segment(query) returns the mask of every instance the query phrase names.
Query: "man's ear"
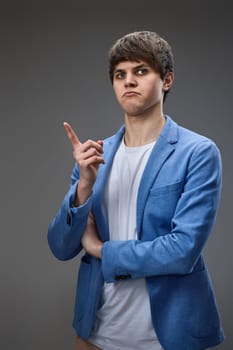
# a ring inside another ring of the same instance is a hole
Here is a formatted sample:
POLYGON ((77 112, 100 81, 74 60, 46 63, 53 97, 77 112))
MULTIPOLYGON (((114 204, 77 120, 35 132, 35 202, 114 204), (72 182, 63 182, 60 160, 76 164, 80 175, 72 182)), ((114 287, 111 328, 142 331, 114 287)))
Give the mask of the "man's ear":
POLYGON ((163 91, 166 92, 164 91, 169 91, 169 90, 171 87, 174 80, 174 73, 172 72, 168 72, 165 76, 163 82, 163 91))

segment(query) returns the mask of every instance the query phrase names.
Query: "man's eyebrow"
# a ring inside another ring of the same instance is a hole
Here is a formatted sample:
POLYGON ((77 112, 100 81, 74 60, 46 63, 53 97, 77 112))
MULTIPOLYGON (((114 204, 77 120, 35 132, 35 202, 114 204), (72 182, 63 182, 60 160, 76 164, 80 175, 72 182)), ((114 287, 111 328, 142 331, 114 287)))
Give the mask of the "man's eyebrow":
POLYGON ((116 68, 118 69, 114 69, 113 73, 115 74, 116 73, 123 72, 124 70, 125 69, 116 68))
POLYGON ((134 67, 134 69, 147 68, 149 67, 149 65, 145 63, 141 63, 143 64, 140 64, 134 67))

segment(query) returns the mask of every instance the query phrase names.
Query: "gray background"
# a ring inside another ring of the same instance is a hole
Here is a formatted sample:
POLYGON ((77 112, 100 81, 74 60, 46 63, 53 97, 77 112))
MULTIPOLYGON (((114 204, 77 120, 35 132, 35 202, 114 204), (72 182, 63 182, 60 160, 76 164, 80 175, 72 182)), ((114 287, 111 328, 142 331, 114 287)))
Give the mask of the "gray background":
POLYGON ((181 124, 213 139, 221 150, 223 162, 223 194, 215 228, 205 249, 205 254, 215 290, 227 338, 225 343, 215 349, 229 350, 233 349, 232 330, 232 241, 231 222, 232 200, 232 117, 231 113, 232 91, 232 37, 233 31, 231 1, 212 2, 208 0, 144 1, 138 4, 134 1, 84 1, 29 1, 2 1, 0 5, 0 19, 1 47, 0 58, 1 168, 1 200, 0 271, 1 277, 0 300, 0 350, 73 349, 74 332, 71 326, 77 269, 79 261, 78 257, 68 262, 60 262, 53 257, 47 245, 47 226, 58 209, 68 186, 73 163, 71 147, 62 126, 64 120, 70 121, 83 142, 86 138, 103 138, 113 133, 122 123, 122 114, 116 102, 108 78, 106 52, 119 36, 134 30, 155 30, 169 41, 173 48, 176 65, 176 77, 174 86, 165 106, 165 111, 181 124))

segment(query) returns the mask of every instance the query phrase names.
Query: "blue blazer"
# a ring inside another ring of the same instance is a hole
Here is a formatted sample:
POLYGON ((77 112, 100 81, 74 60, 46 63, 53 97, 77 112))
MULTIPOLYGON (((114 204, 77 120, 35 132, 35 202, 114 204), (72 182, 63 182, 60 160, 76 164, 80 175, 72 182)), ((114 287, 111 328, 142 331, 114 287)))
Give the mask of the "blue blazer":
POLYGON ((53 253, 59 260, 66 260, 74 257, 82 251, 81 238, 86 226, 88 215, 91 210, 94 214, 100 238, 104 242, 102 252, 102 261, 86 254, 82 257, 79 272, 73 325, 78 335, 85 339, 90 336, 94 323, 102 288, 104 281, 108 283, 126 279, 145 278, 149 295, 153 325, 160 342, 165 350, 200 350, 219 344, 224 338, 219 315, 210 278, 203 258, 202 251, 213 226, 220 198, 221 184, 221 161, 219 151, 214 143, 209 139, 177 125, 170 117, 166 115, 166 123, 153 149, 143 174, 138 191, 137 204, 137 225, 138 239, 126 241, 109 241, 108 223, 103 199, 106 180, 116 151, 124 133, 124 126, 113 136, 104 140, 104 152, 105 164, 100 166, 93 192, 85 204, 77 208, 72 208, 79 176, 78 165, 74 166, 71 185, 57 214, 49 226, 48 233, 48 242, 53 253))

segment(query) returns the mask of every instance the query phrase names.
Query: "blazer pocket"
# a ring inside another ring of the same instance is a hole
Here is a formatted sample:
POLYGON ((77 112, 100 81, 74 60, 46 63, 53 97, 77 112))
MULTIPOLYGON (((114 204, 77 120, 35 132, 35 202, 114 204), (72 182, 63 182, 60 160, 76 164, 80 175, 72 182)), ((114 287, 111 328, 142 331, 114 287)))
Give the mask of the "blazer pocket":
POLYGON ((181 192, 183 187, 183 183, 184 182, 180 181, 178 182, 164 186, 155 187, 151 188, 150 195, 153 196, 161 196, 173 194, 175 192, 181 192))

